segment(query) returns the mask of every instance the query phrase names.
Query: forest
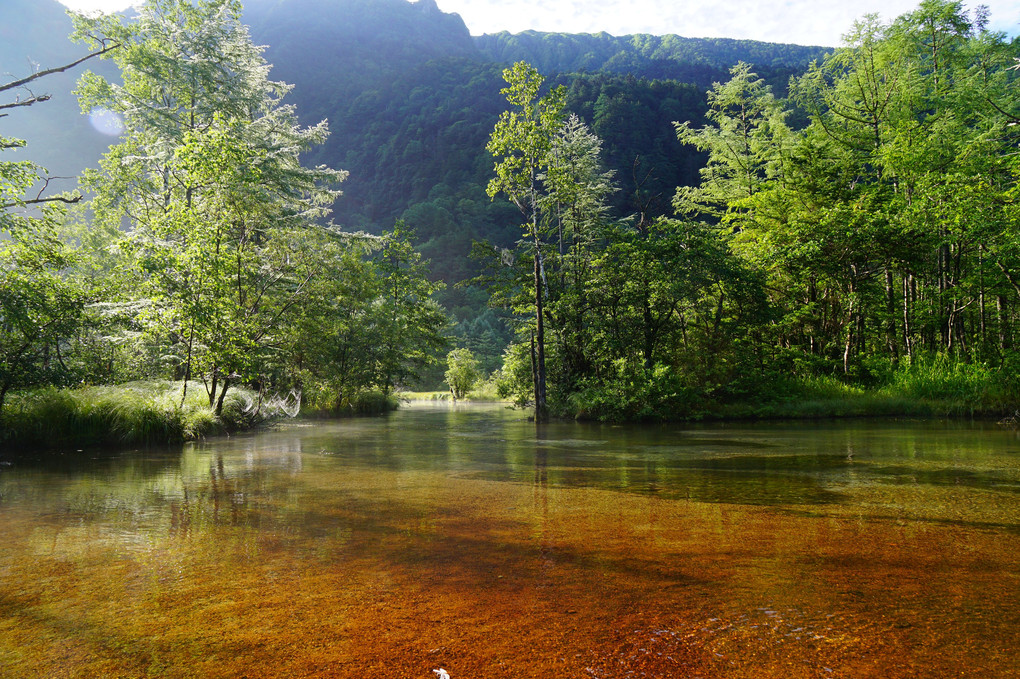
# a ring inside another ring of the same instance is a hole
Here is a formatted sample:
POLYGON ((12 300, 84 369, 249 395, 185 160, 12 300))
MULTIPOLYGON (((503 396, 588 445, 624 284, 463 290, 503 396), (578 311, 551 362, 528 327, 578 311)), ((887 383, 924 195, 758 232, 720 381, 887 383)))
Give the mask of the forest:
POLYGON ((600 141, 578 117, 564 117, 561 89, 536 99, 540 74, 520 64, 507 73, 509 110, 497 125, 489 149, 502 160, 489 192, 509 197, 528 218, 517 266, 495 267, 487 279, 496 300, 516 310, 524 330, 508 351, 503 376, 506 391, 536 405, 536 412, 613 419, 699 417, 722 411, 751 415, 781 412, 784 401, 879 392, 874 409, 912 413, 923 399, 943 401, 940 407, 995 411, 1013 407, 1017 395, 1015 339, 1018 280, 1016 209, 1017 44, 986 30, 982 10, 968 15, 959 3, 928 0, 888 25, 866 16, 846 34, 846 44, 791 80, 788 97, 780 97, 744 62, 732 67, 729 81, 711 86, 706 125, 676 122, 678 140, 707 154, 699 185, 678 187, 673 198, 674 217, 607 219, 615 170, 600 165, 600 141), (804 113, 806 125, 792 125, 794 109, 804 113))
MULTIPOLYGON (((184 439, 295 408, 344 412, 379 406, 401 388, 439 388, 448 351, 461 362, 474 350, 490 387, 543 420, 552 417, 625 420, 876 414, 1010 414, 1019 407, 1020 243, 1017 238, 1018 45, 957 2, 929 0, 891 22, 862 17, 835 50, 633 37, 502 34, 473 41, 449 15, 438 16, 453 46, 410 72, 392 64, 347 64, 342 75, 314 75, 349 80, 339 126, 317 118, 336 88, 290 92, 287 47, 255 47, 238 0, 148 0, 137 18, 74 15, 74 39, 117 69, 82 74, 76 91, 82 110, 108 109, 124 124, 119 139, 70 194, 46 191, 46 171, 28 159, 0 160, 0 328, 0 440, 52 444, 57 419, 81 438, 184 439), (161 415, 139 414, 125 426, 118 414, 146 402, 161 415)), ((44 71, 0 85, 0 109, 49 104, 20 96, 44 71)), ((3 136, 0 149, 21 148, 22 140, 3 136)))

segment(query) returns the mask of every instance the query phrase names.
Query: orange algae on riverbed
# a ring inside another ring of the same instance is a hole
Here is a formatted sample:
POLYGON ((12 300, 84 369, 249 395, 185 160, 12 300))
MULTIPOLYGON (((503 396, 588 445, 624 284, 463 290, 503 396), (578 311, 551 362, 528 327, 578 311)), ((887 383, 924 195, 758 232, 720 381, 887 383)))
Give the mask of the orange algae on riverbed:
POLYGON ((249 473, 208 457, 193 465, 209 471, 149 483, 133 497, 161 492, 160 511, 142 511, 114 486, 91 481, 61 490, 63 500, 47 515, 20 504, 0 505, 0 677, 436 677, 432 670, 445 667, 453 679, 516 677, 1020 677, 1015 651, 1020 645, 1020 534, 999 528, 1015 518, 1012 498, 991 497, 980 522, 956 516, 968 500, 951 487, 880 489, 853 503, 804 506, 728 504, 548 484, 538 469, 533 483, 506 483, 466 474, 335 465, 323 457, 305 462, 300 472, 249 473))

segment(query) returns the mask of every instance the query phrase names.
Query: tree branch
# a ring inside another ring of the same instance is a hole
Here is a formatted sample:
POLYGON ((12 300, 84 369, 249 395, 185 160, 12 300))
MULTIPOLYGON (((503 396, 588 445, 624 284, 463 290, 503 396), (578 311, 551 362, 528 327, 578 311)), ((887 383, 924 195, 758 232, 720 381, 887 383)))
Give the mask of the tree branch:
POLYGON ((34 94, 24 101, 18 100, 12 103, 0 104, 0 110, 13 108, 30 106, 36 103, 47 101, 51 98, 51 95, 40 95, 36 96, 34 94))
POLYGON ((81 199, 81 195, 70 197, 59 196, 46 198, 38 197, 34 199, 30 199, 23 201, 23 205, 32 205, 53 202, 62 202, 68 204, 77 204, 81 199))
POLYGON ((103 47, 77 60, 67 64, 38 72, 22 79, 4 84, 0 84, 0 92, 22 87, 33 81, 51 74, 60 73, 64 72, 90 59, 107 53, 119 47, 121 43, 117 42, 109 44, 102 42, 103 47))

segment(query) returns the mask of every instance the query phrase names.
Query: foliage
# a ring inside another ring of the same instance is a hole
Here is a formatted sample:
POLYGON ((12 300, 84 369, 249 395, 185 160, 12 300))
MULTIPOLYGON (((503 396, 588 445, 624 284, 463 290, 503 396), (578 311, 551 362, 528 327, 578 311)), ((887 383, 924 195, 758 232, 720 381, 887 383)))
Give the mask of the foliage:
POLYGON ((30 202, 21 197, 37 171, 28 161, 0 165, 4 206, 0 258, 6 271, 0 287, 0 408, 9 391, 16 391, 18 425, 10 435, 20 441, 53 442, 66 435, 84 441, 105 437, 125 441, 182 440, 208 431, 252 424, 288 390, 315 406, 376 412, 392 407, 391 391, 437 360, 449 319, 432 297, 442 286, 427 280, 427 265, 401 224, 381 237, 347 234, 323 223, 346 172, 301 166, 298 155, 327 139, 327 125, 299 126, 294 108, 281 102, 291 87, 268 79, 269 66, 241 23, 237 0, 149 0, 133 22, 102 15, 74 15, 76 37, 115 61, 123 74, 119 82, 87 72, 78 91, 84 111, 100 106, 118 113, 125 124, 121 141, 83 181, 94 194, 90 209, 61 224, 62 213, 30 219, 11 210, 30 202), (71 392, 44 391, 30 397, 27 386, 111 382, 118 377, 173 379, 181 388, 93 388, 71 392), (62 420, 52 439, 31 429, 42 412, 62 420), (197 386, 203 387, 207 413, 194 407, 197 386), (124 409, 120 400, 136 399, 139 410, 124 409))
POLYGON ((606 33, 590 34, 572 34, 525 31, 517 34, 501 32, 481 36, 475 39, 480 49, 493 60, 506 63, 527 60, 543 72, 590 72, 629 73, 655 79, 668 79, 699 84, 705 88, 724 77, 725 70, 740 61, 755 63, 768 71, 770 77, 784 82, 789 73, 786 69, 803 68, 826 53, 827 48, 727 39, 688 38, 675 35, 645 35, 612 36, 606 33))
POLYGON ((626 421, 665 421, 697 418, 701 416, 700 409, 706 404, 703 394, 695 387, 685 383, 683 377, 667 365, 657 364, 648 370, 643 363, 619 358, 612 366, 612 372, 600 378, 584 380, 568 398, 569 412, 576 418, 613 422, 626 421))
POLYGON ((455 400, 463 399, 471 392, 472 388, 482 376, 478 368, 478 363, 469 349, 454 349, 447 356, 447 362, 448 368, 445 373, 445 379, 455 400))
POLYGON ((81 326, 88 292, 76 281, 63 275, 62 271, 70 266, 74 255, 55 235, 51 215, 43 218, 15 218, 7 222, 8 226, 0 231, 0 317, 0 418, 3 414, 5 398, 10 391, 50 383, 66 383, 71 377, 61 354, 61 344, 81 326))
POLYGON ((313 219, 322 217, 339 192, 330 187, 345 178, 345 173, 324 168, 306 169, 298 163, 298 153, 325 140, 326 124, 304 129, 298 126, 293 109, 280 103, 290 87, 268 80, 268 68, 240 20, 240 4, 234 0, 206 0, 193 4, 176 0, 151 0, 142 7, 138 20, 125 26, 108 17, 76 17, 80 39, 88 41, 96 31, 116 35, 123 45, 113 57, 122 70, 123 84, 112 83, 91 73, 84 75, 78 93, 85 111, 100 105, 121 115, 126 128, 121 142, 105 156, 101 171, 86 174, 86 183, 96 194, 93 205, 98 222, 111 224, 129 218, 131 227, 123 246, 150 304, 142 320, 148 332, 171 344, 184 382, 202 374, 210 405, 220 414, 230 385, 264 380, 287 315, 303 296, 311 266, 292 256, 292 244, 313 219))
MULTIPOLYGON (((11 390, 71 380, 71 374, 61 354, 61 346, 83 326, 84 308, 90 297, 87 287, 67 272, 76 259, 73 251, 57 237, 56 225, 62 214, 60 206, 77 202, 79 195, 43 196, 49 184, 45 169, 28 160, 1 160, 0 165, 0 332, 0 422, 3 422, 6 397, 11 390), (38 181, 44 182, 35 197, 27 195, 31 186, 38 181), (32 206, 43 206, 41 215, 30 213, 32 206)), ((93 51, 66 64, 34 72, 26 76, 0 82, 0 111, 29 107, 49 100, 49 95, 37 94, 29 87, 38 79, 65 71, 119 47, 117 41, 101 35, 90 35, 93 51)), ((0 136, 0 153, 24 147, 24 140, 0 136)), ((1 119, 9 113, 0 113, 1 119)))
POLYGON ((437 361, 437 354, 447 344, 443 332, 449 319, 431 296, 440 286, 427 280, 424 274, 426 263, 410 245, 411 234, 399 223, 383 237, 357 236, 324 232, 306 234, 295 246, 315 258, 316 275, 309 278, 307 294, 298 306, 286 340, 287 363, 280 370, 292 376, 293 386, 303 389, 307 402, 317 409, 341 411, 355 403, 366 390, 378 390, 386 394, 416 378, 420 371, 437 361))

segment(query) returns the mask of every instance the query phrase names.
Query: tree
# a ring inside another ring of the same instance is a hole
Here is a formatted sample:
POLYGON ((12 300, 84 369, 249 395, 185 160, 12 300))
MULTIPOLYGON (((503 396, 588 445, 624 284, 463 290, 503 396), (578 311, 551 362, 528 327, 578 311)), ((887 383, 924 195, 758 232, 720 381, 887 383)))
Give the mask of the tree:
POLYGON ((360 392, 377 384, 378 373, 375 355, 382 340, 384 319, 379 300, 383 295, 383 285, 376 266, 368 257, 382 246, 378 237, 348 235, 326 230, 315 230, 296 242, 297 255, 314 273, 308 280, 305 293, 297 306, 285 333, 283 359, 274 382, 301 390, 305 402, 315 407, 338 412, 350 406, 360 392))
POLYGON ((459 348, 451 351, 446 357, 448 368, 445 373, 445 379, 450 388, 454 400, 464 399, 481 376, 477 362, 472 352, 465 348, 459 348))
POLYGON ((380 326, 374 337, 377 346, 371 355, 375 361, 377 371, 376 384, 387 394, 396 386, 418 378, 422 369, 436 362, 438 352, 445 347, 447 342, 443 332, 448 322, 445 312, 432 297, 444 285, 440 282, 430 282, 427 276, 428 264, 411 244, 414 235, 399 219, 392 231, 385 234, 375 264, 381 287, 381 295, 377 302, 380 326))
POLYGON ((608 199, 615 191, 614 172, 605 170, 601 161, 602 140, 590 131, 578 116, 571 114, 552 138, 547 169, 540 177, 544 194, 540 200, 545 218, 550 224, 549 233, 554 239, 551 256, 547 258, 547 282, 550 292, 547 314, 551 322, 553 333, 558 344, 558 367, 560 387, 569 389, 571 384, 590 368, 587 351, 591 305, 588 299, 588 289, 593 270, 593 260, 604 239, 609 210, 608 199))
POLYGON ((785 122, 787 112, 773 95, 770 87, 751 70, 751 65, 741 62, 730 69, 731 79, 724 84, 716 83, 708 94, 709 111, 707 116, 709 124, 700 129, 693 129, 688 122, 674 123, 679 141, 708 153, 708 160, 701 171, 702 183, 700 187, 679 187, 674 200, 674 206, 678 214, 685 217, 700 216, 721 219, 739 200, 753 195, 764 183, 777 177, 781 171, 784 148, 791 137, 785 122))
POLYGON ((986 30, 983 12, 967 15, 958 1, 926 0, 915 10, 886 25, 871 15, 856 23, 846 37, 846 43, 791 83, 792 100, 809 115, 809 125, 795 133, 782 127, 780 103, 717 110, 721 91, 746 91, 746 72, 735 71, 735 81, 714 89, 711 125, 702 131, 679 130, 721 160, 715 173, 711 156, 702 188, 678 192, 678 207, 708 205, 702 212, 737 227, 730 247, 767 278, 766 289, 775 312, 772 323, 760 330, 788 369, 805 365, 864 378, 885 360, 889 366, 927 352, 949 352, 966 361, 1009 345, 1010 309, 1017 297, 1009 279, 1018 268, 1009 212, 1015 180, 1010 159, 1015 151, 1018 94, 1012 67, 1017 46, 986 30), (757 110, 748 127, 735 124, 733 111, 757 110), (727 135, 727 129, 750 130, 747 134, 727 135))
POLYGON ((298 154, 323 142, 328 133, 325 121, 309 129, 298 126, 293 108, 281 103, 290 86, 268 80, 269 68, 241 22, 241 4, 236 0, 148 0, 136 21, 122 27, 111 17, 76 17, 79 38, 88 41, 97 28, 117 36, 123 47, 113 55, 122 72, 123 84, 110 83, 90 72, 82 78, 78 91, 84 111, 100 105, 123 116, 125 129, 122 140, 84 180, 96 196, 92 204, 98 221, 109 223, 131 222, 124 250, 131 256, 139 284, 152 301, 146 316, 150 330, 166 344, 186 385, 194 373, 204 377, 210 404, 219 413, 231 383, 262 381, 271 361, 268 355, 278 350, 284 321, 304 294, 313 271, 291 256, 290 242, 328 213, 328 207, 340 194, 334 187, 347 173, 322 167, 311 169, 300 166, 298 154))
POLYGON ((536 423, 546 422, 548 418, 546 386, 546 349, 544 308, 545 288, 542 248, 543 240, 539 177, 548 167, 552 139, 562 125, 565 91, 562 87, 554 89, 544 97, 538 97, 544 78, 526 62, 519 62, 502 72, 508 87, 501 89, 512 109, 502 112, 487 145, 487 150, 499 159, 495 166, 495 176, 488 185, 487 192, 490 197, 504 192, 525 217, 524 240, 532 248, 534 297, 533 378, 536 423))
POLYGON ((13 228, 0 230, 0 236, 6 232, 8 237, 0 239, 0 269, 4 270, 0 282, 0 418, 7 395, 11 390, 42 384, 60 383, 68 378, 69 374, 60 352, 61 341, 71 336, 80 323, 87 297, 83 288, 62 273, 70 264, 74 256, 67 246, 56 237, 53 224, 54 216, 49 214, 39 218, 26 218, 13 228))

